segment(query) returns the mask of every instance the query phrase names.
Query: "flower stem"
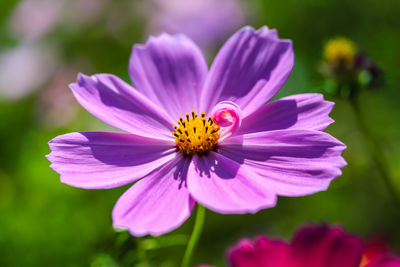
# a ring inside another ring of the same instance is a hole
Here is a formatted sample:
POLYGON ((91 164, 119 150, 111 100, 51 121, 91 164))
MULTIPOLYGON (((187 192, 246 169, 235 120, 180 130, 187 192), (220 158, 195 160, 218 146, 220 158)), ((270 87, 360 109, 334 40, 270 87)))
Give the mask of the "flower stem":
POLYGON ((352 95, 354 96, 350 96, 350 104, 352 108, 359 128, 364 137, 364 138, 371 153, 378 170, 388 191, 391 196, 393 203, 400 212, 400 200, 398 196, 389 174, 385 160, 385 156, 378 143, 368 128, 360 109, 357 95, 352 95))
POLYGON ((190 262, 195 248, 197 244, 201 234, 204 222, 206 209, 202 206, 198 204, 197 207, 196 217, 193 230, 186 248, 181 267, 189 267, 190 262))

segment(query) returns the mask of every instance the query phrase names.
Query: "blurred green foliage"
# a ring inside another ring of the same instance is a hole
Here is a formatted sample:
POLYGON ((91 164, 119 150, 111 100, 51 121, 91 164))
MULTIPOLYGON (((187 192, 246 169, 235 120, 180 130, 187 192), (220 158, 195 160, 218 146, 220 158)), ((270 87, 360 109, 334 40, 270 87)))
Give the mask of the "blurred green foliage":
MULTIPOLYGON (((127 187, 108 190, 91 191, 73 188, 59 182, 59 176, 49 168, 49 163, 44 156, 49 153, 47 142, 57 135, 74 131, 91 131, 104 129, 104 125, 80 108, 78 117, 68 125, 58 128, 44 127, 37 112, 38 100, 42 88, 38 88, 35 92, 19 101, 0 101, 0 266, 91 266, 95 267, 134 266, 177 266, 182 256, 187 238, 193 223, 192 217, 180 229, 159 238, 146 237, 138 238, 131 237, 127 232, 117 232, 112 227, 111 214, 112 208, 118 197, 127 187)), ((399 124, 400 74, 399 66, 400 58, 400 21, 398 17, 400 1, 387 0, 377 1, 336 0, 274 1, 253 0, 247 2, 252 12, 249 19, 254 27, 265 25, 278 29, 281 37, 293 39, 296 56, 296 63, 291 77, 277 97, 303 92, 323 92, 323 81, 317 69, 321 59, 322 46, 327 39, 337 35, 346 36, 354 41, 360 49, 365 51, 382 67, 387 79, 387 86, 378 92, 362 92, 361 98, 362 108, 370 128, 384 150, 395 190, 400 194, 400 130, 399 124)), ((395 209, 357 126, 348 103, 344 99, 329 99, 337 103, 331 115, 335 121, 327 130, 349 146, 344 155, 349 165, 344 169, 343 176, 334 181, 328 191, 301 198, 280 198, 276 208, 261 211, 253 215, 222 215, 207 211, 205 229, 193 262, 224 266, 224 251, 242 237, 253 237, 261 233, 277 237, 288 238, 299 225, 311 221, 323 221, 342 224, 347 230, 365 237, 371 234, 380 234, 387 237, 394 249, 400 252, 400 212, 395 209)), ((104 72, 116 74, 128 81, 127 66, 132 44, 142 42, 147 38, 143 33, 143 21, 132 15, 122 30, 113 34, 106 30, 106 23, 100 16, 94 24, 78 27, 65 27, 53 32, 48 38, 59 45, 63 62, 76 64, 80 71, 94 73, 104 72), (85 62, 80 70, 80 62, 85 62)), ((6 1, 0 2, 0 52, 16 45, 17 41, 4 28, 17 1, 6 1)), ((119 0, 109 5, 123 5, 125 1, 119 0)))

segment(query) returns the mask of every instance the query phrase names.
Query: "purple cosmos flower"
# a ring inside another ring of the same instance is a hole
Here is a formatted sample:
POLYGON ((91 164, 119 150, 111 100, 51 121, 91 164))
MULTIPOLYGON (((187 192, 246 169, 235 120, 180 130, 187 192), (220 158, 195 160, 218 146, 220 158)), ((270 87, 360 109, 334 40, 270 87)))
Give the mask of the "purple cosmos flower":
POLYGON ((51 153, 47 156, 52 168, 61 175, 61 181, 72 186, 89 189, 103 189, 117 187, 139 180, 119 198, 113 211, 114 227, 127 229, 134 235, 139 236, 147 234, 158 235, 175 229, 186 220, 197 202, 214 211, 221 213, 253 213, 276 205, 277 196, 303 196, 327 189, 331 180, 341 174, 341 169, 346 164, 341 155, 346 146, 323 131, 333 121, 328 115, 334 104, 324 100, 321 94, 304 94, 291 96, 266 104, 286 82, 294 63, 294 55, 291 41, 279 39, 276 31, 264 27, 256 31, 249 27, 245 27, 232 36, 220 50, 209 71, 201 52, 193 42, 183 35, 151 37, 145 45, 134 45, 128 70, 134 87, 115 76, 107 74, 88 76, 79 73, 77 82, 70 85, 74 95, 82 106, 99 119, 128 133, 90 132, 64 134, 55 138, 49 142, 51 153))
POLYGON ((241 240, 238 245, 231 249, 229 253, 229 266, 236 267, 338 267, 400 267, 400 260, 386 251, 377 253, 371 253, 371 249, 368 244, 364 245, 361 240, 354 236, 346 233, 338 226, 330 227, 323 224, 321 225, 311 225, 303 227, 294 235, 293 240, 289 243, 279 240, 272 240, 264 236, 260 236, 253 242, 247 239, 241 240))

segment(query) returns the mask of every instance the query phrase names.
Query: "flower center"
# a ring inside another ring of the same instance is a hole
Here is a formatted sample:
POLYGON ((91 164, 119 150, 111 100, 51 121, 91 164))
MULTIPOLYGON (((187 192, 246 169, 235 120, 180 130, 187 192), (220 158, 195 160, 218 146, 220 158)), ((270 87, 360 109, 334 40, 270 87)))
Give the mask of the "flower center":
POLYGON ((325 60, 329 62, 329 63, 336 64, 345 63, 350 64, 353 62, 355 55, 356 51, 356 47, 354 43, 346 38, 340 37, 339 37, 329 41, 325 46, 324 50, 324 54, 325 60))
POLYGON ((175 130, 172 134, 175 138, 179 151, 187 155, 193 155, 197 153, 204 153, 213 149, 217 143, 219 136, 220 127, 214 123, 210 116, 207 118, 204 111, 201 112, 201 117, 198 117, 196 113, 192 109, 191 113, 192 117, 189 116, 189 113, 185 113, 186 119, 183 119, 181 115, 177 121, 178 125, 174 125, 175 130))

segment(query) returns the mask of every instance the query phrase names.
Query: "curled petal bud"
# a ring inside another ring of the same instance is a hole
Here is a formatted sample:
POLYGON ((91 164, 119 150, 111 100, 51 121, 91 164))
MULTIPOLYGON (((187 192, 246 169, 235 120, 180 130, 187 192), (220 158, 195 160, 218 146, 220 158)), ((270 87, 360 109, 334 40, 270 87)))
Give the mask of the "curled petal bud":
POLYGON ((216 124, 222 128, 221 133, 221 137, 226 137, 230 135, 236 131, 240 127, 241 123, 241 110, 239 106, 235 103, 231 101, 221 101, 213 108, 211 113, 212 119, 216 124))

